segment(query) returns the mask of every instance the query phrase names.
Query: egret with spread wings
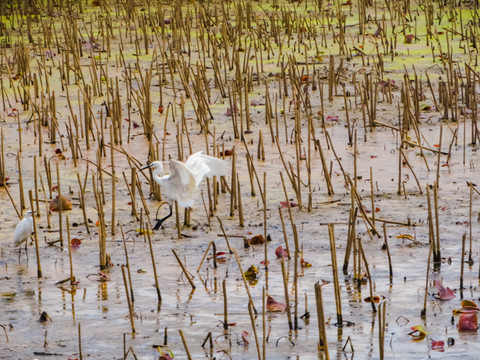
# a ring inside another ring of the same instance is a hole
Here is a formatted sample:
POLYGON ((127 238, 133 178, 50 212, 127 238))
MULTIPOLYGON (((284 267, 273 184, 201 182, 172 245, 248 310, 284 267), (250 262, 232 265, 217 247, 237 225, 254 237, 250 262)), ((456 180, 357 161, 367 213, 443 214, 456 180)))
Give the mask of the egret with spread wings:
POLYGON ((229 162, 210 156, 204 154, 200 151, 191 155, 184 163, 176 160, 170 160, 170 175, 159 176, 163 170, 163 164, 159 161, 155 161, 141 169, 153 168, 153 179, 161 186, 166 197, 169 201, 169 213, 166 217, 157 220, 153 230, 158 229, 164 221, 172 215, 172 210, 171 201, 176 201, 180 205, 187 208, 192 207, 194 204, 198 187, 205 177, 210 178, 214 176, 225 176, 229 174, 231 170, 231 166, 229 162))

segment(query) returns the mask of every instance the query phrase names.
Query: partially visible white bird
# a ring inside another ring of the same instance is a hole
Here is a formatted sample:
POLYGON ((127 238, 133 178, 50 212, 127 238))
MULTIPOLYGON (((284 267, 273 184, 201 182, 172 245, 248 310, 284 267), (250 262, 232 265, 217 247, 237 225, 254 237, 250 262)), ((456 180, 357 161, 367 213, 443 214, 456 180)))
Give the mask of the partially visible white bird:
MULTIPOLYGON (((20 222, 17 226, 14 233, 14 247, 19 247, 23 243, 28 240, 28 239, 34 231, 33 222, 32 211, 28 211, 20 222)), ((21 250, 20 248, 19 257, 21 250)))
MULTIPOLYGON (((200 151, 191 155, 184 163, 176 160, 170 160, 170 174, 162 176, 159 175, 163 170, 163 164, 159 161, 155 161, 139 170, 143 170, 152 167, 153 169, 153 178, 163 189, 164 193, 168 200, 175 201, 182 206, 188 208, 194 205, 197 190, 199 185, 205 177, 224 176, 230 174, 231 166, 229 162, 211 156, 205 155, 200 151)), ((158 221, 153 229, 158 229, 163 221, 172 215, 172 208, 170 203, 170 214, 158 221)))

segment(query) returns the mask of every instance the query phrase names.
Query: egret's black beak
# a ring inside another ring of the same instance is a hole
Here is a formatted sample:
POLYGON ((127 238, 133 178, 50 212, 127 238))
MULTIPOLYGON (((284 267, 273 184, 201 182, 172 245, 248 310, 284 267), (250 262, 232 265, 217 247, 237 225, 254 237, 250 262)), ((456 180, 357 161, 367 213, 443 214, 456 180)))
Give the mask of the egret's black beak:
POLYGON ((153 164, 149 164, 145 166, 141 168, 140 167, 140 171, 142 171, 151 167, 152 165, 153 164))

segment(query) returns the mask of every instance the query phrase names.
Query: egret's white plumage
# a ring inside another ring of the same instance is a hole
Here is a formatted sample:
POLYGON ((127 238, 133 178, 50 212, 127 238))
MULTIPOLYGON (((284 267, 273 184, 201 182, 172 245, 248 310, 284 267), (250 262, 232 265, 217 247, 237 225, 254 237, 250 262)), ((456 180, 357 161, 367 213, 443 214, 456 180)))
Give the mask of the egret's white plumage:
POLYGON ((161 186, 166 197, 171 200, 176 201, 180 205, 187 208, 193 206, 196 198, 196 191, 199 185, 205 177, 210 178, 214 176, 227 176, 230 172, 230 163, 226 161, 213 157, 204 154, 200 151, 191 155, 184 163, 176 160, 170 160, 170 174, 162 176, 159 175, 163 170, 163 164, 159 161, 155 161, 141 170, 151 167, 154 169, 153 174, 154 180, 161 186))
POLYGON ((30 237, 34 230, 33 225, 33 219, 32 215, 33 213, 32 211, 28 211, 25 215, 24 217, 17 226, 14 233, 14 247, 18 247, 30 237))
POLYGON ((202 180, 206 177, 210 178, 214 176, 225 176, 231 173, 231 167, 230 163, 220 159, 206 155, 204 155, 201 151, 191 155, 186 161, 185 165, 192 173, 195 179, 196 188, 200 184, 202 180))

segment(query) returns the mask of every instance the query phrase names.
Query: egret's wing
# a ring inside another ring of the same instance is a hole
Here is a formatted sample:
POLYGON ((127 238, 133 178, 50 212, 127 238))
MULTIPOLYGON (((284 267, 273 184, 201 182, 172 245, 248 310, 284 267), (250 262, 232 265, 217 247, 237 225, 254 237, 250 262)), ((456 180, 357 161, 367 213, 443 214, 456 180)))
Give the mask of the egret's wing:
POLYGON ((194 177, 192 172, 182 163, 176 160, 170 160, 170 168, 171 172, 170 175, 171 181, 172 181, 176 184, 180 184, 183 186, 187 186, 193 181, 194 183, 194 177))
POLYGON ((26 240, 28 239, 32 232, 32 222, 28 221, 30 220, 26 218, 24 218, 17 226, 14 233, 14 247, 17 247, 26 240))
POLYGON ((214 176, 224 176, 228 175, 231 171, 231 164, 228 162, 211 156, 205 155, 201 151, 191 155, 185 163, 185 166, 191 171, 194 176, 196 186, 198 186, 202 180, 206 177, 210 178, 214 176))
POLYGON ((167 194, 167 197, 177 201, 181 206, 187 207, 191 207, 194 203, 195 193, 196 187, 195 178, 191 171, 182 163, 175 160, 170 160, 170 169, 171 171, 169 181, 171 185, 169 190, 171 194, 167 194))
POLYGON ((15 229, 14 236, 14 245, 16 248, 19 244, 23 231, 23 229, 24 221, 22 220, 17 226, 15 229))
POLYGON ((205 176, 209 173, 210 169, 207 164, 203 161, 202 157, 204 156, 201 151, 193 154, 189 157, 185 163, 185 166, 191 171, 194 176, 196 186, 198 186, 205 176))

